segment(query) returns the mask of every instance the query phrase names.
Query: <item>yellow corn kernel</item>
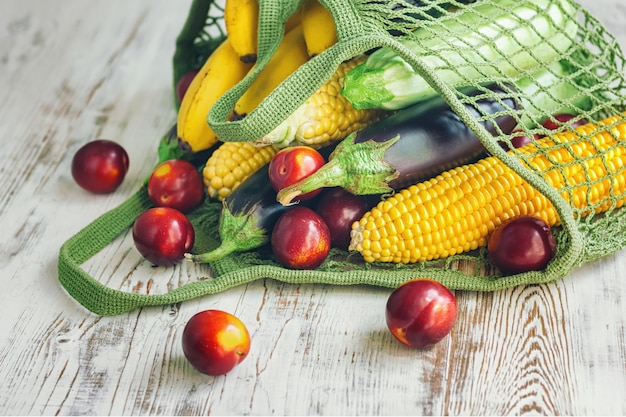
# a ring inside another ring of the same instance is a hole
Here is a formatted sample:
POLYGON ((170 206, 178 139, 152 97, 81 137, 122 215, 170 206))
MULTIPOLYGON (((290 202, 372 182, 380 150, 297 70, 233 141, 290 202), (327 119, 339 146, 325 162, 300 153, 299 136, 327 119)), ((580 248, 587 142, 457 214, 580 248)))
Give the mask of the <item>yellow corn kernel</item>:
POLYGON ((260 140, 261 143, 270 144, 280 148, 301 144, 318 148, 330 142, 341 140, 351 133, 367 126, 380 119, 385 112, 378 109, 370 109, 356 110, 340 92, 343 87, 343 80, 346 73, 362 62, 366 58, 360 57, 343 62, 327 82, 276 128, 260 140))
MULTIPOLYGON (((381 202, 353 225, 350 249, 360 251, 366 262, 383 262, 412 263, 441 258, 475 249, 486 244, 489 234, 505 220, 522 214, 533 215, 541 218, 552 226, 559 224, 558 214, 550 201, 496 157, 487 157, 473 164, 457 167, 429 180, 412 186, 381 202), (402 222, 394 222, 392 227, 388 226, 389 219, 407 211, 406 207, 413 207, 411 216, 402 215, 402 222), (383 250, 387 242, 395 242, 391 249, 383 250)), ((626 141, 626 122, 620 114, 596 124, 588 124, 573 131, 555 134, 552 139, 544 138, 519 149, 520 161, 535 170, 575 208, 576 215, 583 216, 623 206, 626 201, 626 170, 622 169, 626 162, 626 148, 621 141, 626 141)))
POLYGON ((276 152, 276 148, 272 146, 258 146, 248 142, 225 142, 218 147, 208 159, 203 170, 203 181, 206 187, 209 196, 221 201, 226 198, 247 178, 255 172, 261 167, 268 163, 276 152))

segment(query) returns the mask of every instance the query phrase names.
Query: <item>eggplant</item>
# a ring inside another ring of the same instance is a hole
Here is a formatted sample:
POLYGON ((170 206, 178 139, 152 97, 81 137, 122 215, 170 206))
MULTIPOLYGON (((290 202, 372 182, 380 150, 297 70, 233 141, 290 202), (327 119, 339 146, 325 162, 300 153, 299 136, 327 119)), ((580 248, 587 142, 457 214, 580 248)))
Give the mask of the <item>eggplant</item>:
MULTIPOLYGON (((435 96, 429 99, 401 110, 386 118, 350 135, 339 143, 326 164, 313 174, 294 184, 279 191, 276 197, 281 204, 289 205, 300 195, 319 188, 340 186, 356 195, 389 193, 415 183, 425 180, 451 168, 476 161, 486 155, 486 149, 474 132, 462 122, 460 118, 441 96, 435 96)), ((476 119, 485 114, 503 113, 494 118, 494 123, 484 120, 479 123, 494 136, 511 133, 518 123, 513 114, 522 108, 516 98, 515 89, 510 85, 501 85, 493 83, 483 87, 473 87, 459 90, 467 97, 478 97, 465 103, 465 107, 476 119), (497 94, 483 97, 487 91, 497 94)))
MULTIPOLYGON (((269 164, 265 164, 245 180, 222 202, 223 206, 220 215, 218 231, 221 242, 219 246, 211 251, 200 254, 185 254, 186 258, 199 263, 207 263, 219 260, 232 253, 256 249, 270 242, 271 233, 278 219, 289 207, 280 204, 277 200, 277 195, 269 179, 269 164)), ((320 153, 327 159, 334 148, 336 144, 332 144, 320 149, 320 153)), ((315 200, 311 200, 309 204, 314 204, 315 200)))
POLYGON ((218 231, 221 242, 219 246, 211 251, 200 254, 189 254, 185 256, 194 262, 205 263, 216 261, 232 253, 254 249, 262 246, 268 242, 274 225, 282 213, 289 208, 276 202, 276 192, 269 181, 268 164, 266 164, 245 180, 222 202, 223 206, 220 215, 218 231))

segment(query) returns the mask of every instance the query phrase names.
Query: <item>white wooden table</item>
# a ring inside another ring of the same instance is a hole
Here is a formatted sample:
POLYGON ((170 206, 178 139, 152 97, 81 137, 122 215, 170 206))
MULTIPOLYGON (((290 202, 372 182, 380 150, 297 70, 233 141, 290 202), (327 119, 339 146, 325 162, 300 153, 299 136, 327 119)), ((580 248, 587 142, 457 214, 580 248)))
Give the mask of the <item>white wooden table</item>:
MULTIPOLYGON (((558 283, 483 294, 458 291, 459 317, 451 336, 431 350, 411 351, 393 340, 384 324, 384 305, 390 290, 359 286, 291 285, 265 279, 216 295, 162 308, 147 308, 112 317, 100 317, 85 310, 64 292, 57 278, 57 254, 61 244, 96 217, 127 199, 154 167, 156 143, 175 120, 171 81, 171 59, 177 34, 185 18, 190 1, 62 0, 1 0, 0 5, 0 173, 0 376, 0 414, 41 415, 313 414, 326 415, 475 414, 626 414, 626 251, 579 268, 558 283), (209 307, 230 311, 246 322, 254 342, 248 359, 226 376, 209 377, 195 371, 184 359, 180 342, 183 327, 192 315, 209 307), (87 141, 104 137, 120 142, 130 154, 131 167, 123 186, 111 195, 95 196, 79 189, 70 176, 70 162, 75 151, 87 141)), ((109 285, 156 291, 169 283, 190 281, 199 271, 188 262, 174 269, 152 269, 141 263, 127 235, 85 266, 89 272, 109 285)), ((626 3, 622 0, 586 0, 582 1, 626 47, 626 3)))

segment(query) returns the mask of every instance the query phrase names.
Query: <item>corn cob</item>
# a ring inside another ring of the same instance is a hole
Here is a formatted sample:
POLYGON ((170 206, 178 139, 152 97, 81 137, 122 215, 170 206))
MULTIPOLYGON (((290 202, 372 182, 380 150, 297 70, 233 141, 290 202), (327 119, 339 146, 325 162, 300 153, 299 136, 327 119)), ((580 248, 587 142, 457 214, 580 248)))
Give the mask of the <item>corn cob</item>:
POLYGON ((272 146, 257 146, 249 142, 225 142, 219 146, 207 161, 203 170, 203 181, 207 189, 208 195, 212 198, 222 200, 227 197, 247 178, 261 167, 268 163, 276 152, 276 148, 272 146))
POLYGON ((343 62, 334 73, 328 81, 276 128, 260 140, 261 143, 272 144, 280 148, 300 144, 318 148, 332 141, 341 140, 351 133, 369 125, 379 119, 386 112, 376 109, 356 110, 340 92, 343 87, 343 79, 346 73, 365 59, 361 57, 343 62))
MULTIPOLYGON (((475 163, 455 168, 427 181, 413 185, 382 201, 352 226, 350 249, 360 251, 366 262, 412 263, 441 258, 475 249, 486 244, 489 234, 506 219, 521 215, 533 215, 541 218, 552 226, 560 224, 556 210, 549 200, 496 157, 487 157, 475 163)), ((574 209, 576 216, 586 216, 622 206, 626 200, 626 149, 620 141, 626 140, 626 124, 620 115, 603 120, 599 125, 615 125, 604 128, 591 124, 538 140, 517 150, 520 154, 522 162, 542 176, 574 209)))

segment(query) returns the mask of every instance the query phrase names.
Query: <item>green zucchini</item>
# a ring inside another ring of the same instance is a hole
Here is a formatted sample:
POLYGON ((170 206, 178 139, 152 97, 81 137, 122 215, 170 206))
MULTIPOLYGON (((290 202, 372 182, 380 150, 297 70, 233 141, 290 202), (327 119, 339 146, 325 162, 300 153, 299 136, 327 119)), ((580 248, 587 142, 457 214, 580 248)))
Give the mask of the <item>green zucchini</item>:
MULTIPOLYGON (((487 82, 494 78, 521 78, 532 72, 561 59, 574 43, 578 26, 575 9, 570 0, 498 0, 472 3, 432 21, 425 21, 423 25, 411 34, 398 39, 399 43, 411 52, 439 77, 453 88, 487 82)), ((356 109, 377 108, 392 110, 403 108, 436 94, 433 88, 394 48, 384 47, 372 53, 364 62, 346 74, 342 93, 356 109)))

